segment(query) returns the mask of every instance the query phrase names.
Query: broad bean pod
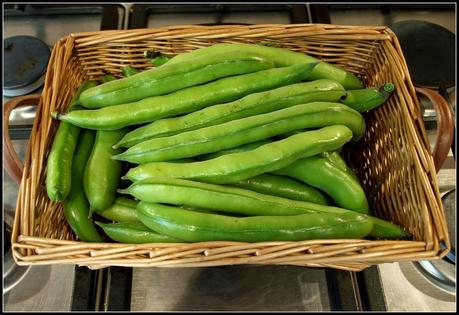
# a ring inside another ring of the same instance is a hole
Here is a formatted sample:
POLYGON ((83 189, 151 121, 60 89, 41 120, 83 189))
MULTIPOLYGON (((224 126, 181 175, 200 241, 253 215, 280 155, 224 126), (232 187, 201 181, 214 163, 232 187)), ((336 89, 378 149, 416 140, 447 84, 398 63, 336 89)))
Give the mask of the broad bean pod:
POLYGON ((181 133, 173 136, 156 138, 142 142, 113 157, 115 159, 138 164, 144 164, 150 162, 170 161, 176 159, 187 158, 218 151, 269 138, 287 132, 307 128, 319 128, 334 125, 344 125, 352 130, 354 142, 363 136, 365 128, 365 120, 358 112, 342 104, 325 102, 314 102, 306 104, 301 104, 271 112, 239 119, 220 124, 181 133))
POLYGON ((304 182, 325 192, 332 198, 339 207, 367 214, 369 213, 369 205, 364 191, 360 183, 357 179, 333 164, 327 158, 318 155, 298 160, 287 166, 281 169, 274 171, 273 174, 288 176, 304 182))
POLYGON ((149 124, 135 129, 126 134, 124 138, 116 145, 119 147, 129 147, 149 139, 154 138, 174 135, 183 132, 219 124, 246 117, 265 113, 289 107, 295 105, 317 101, 332 102, 338 102, 346 93, 343 87, 338 83, 332 80, 323 79, 310 82, 303 82, 281 87, 276 89, 251 94, 232 102, 210 106, 183 116, 170 118, 160 119, 149 124))
MULTIPOLYGON (((142 201, 150 203, 159 203, 200 208, 224 212, 230 214, 239 214, 249 216, 274 216, 295 215, 315 212, 339 215, 353 213, 357 216, 363 215, 357 212, 334 206, 322 205, 315 203, 290 199, 256 192, 242 188, 198 182, 187 180, 167 178, 150 178, 135 183, 120 192, 129 194, 142 201)), ((374 224, 369 236, 373 237, 390 239, 407 237, 408 233, 396 225, 381 219, 371 216, 367 216, 374 224)))
POLYGON ((164 203, 190 207, 250 216, 265 215, 291 215, 305 213, 315 210, 310 207, 310 202, 298 203, 292 202, 287 199, 271 195, 260 193, 243 188, 184 180, 171 178, 149 178, 133 184, 126 189, 119 190, 119 192, 131 195, 139 200, 154 203, 164 203))
POLYGON ((137 208, 140 220, 148 227, 156 232, 189 242, 216 241, 234 241, 251 242, 274 241, 296 241, 314 239, 334 239, 338 238, 355 239, 364 238, 372 230, 372 223, 367 217, 344 214, 339 215, 319 213, 313 213, 285 216, 257 216, 237 218, 223 215, 201 213, 164 205, 148 203, 140 201, 137 208))
POLYGON ((97 211, 97 214, 109 220, 120 222, 139 222, 136 212, 136 207, 138 203, 137 201, 129 199, 122 197, 116 197, 112 205, 105 209, 97 211))
POLYGON ((230 183, 250 178, 263 173, 270 172, 285 167, 299 159, 318 154, 325 151, 336 150, 352 139, 352 132, 348 127, 341 125, 332 125, 317 130, 309 131, 261 146, 253 150, 225 155, 214 159, 189 163, 155 162, 140 165, 129 170, 123 179, 135 181, 151 177, 169 177, 191 179, 207 182, 220 183, 230 183))
POLYGON ((93 221, 89 217, 89 204, 83 189, 83 172, 93 147, 96 132, 84 129, 79 137, 72 165, 71 189, 67 197, 63 203, 64 215, 70 227, 81 240, 87 242, 102 242, 103 240, 102 236, 98 233, 93 221))
MULTIPOLYGON (((54 138, 52 146, 48 157, 47 164, 46 186, 48 197, 53 201, 63 201, 68 195, 71 189, 72 165, 75 149, 81 129, 67 122, 60 122, 54 138)), ((97 85, 97 81, 86 81, 80 86, 70 102, 69 109, 72 110, 78 105, 81 93, 87 89, 97 85)))
POLYGON ((114 131, 97 131, 94 146, 84 171, 83 183, 83 187, 90 204, 90 216, 95 211, 102 211, 111 206, 116 196, 116 190, 120 182, 121 170, 121 163, 110 158, 113 155, 120 152, 116 149, 111 148, 128 130, 123 129, 114 131))
POLYGON ((146 226, 139 221, 138 223, 132 222, 110 223, 95 222, 96 224, 102 228, 105 233, 113 240, 122 243, 136 244, 147 243, 182 243, 184 242, 175 238, 165 235, 156 233, 146 226))
MULTIPOLYGON (((193 60, 195 58, 219 52, 230 54, 234 51, 243 51, 255 53, 272 61, 278 67, 282 67, 300 63, 315 62, 319 60, 306 54, 282 48, 269 47, 255 44, 232 44, 222 43, 194 50, 190 52, 177 55, 167 62, 170 64, 193 60)), ((326 62, 321 61, 311 74, 310 80, 323 79, 331 79, 336 81, 343 85, 347 90, 352 89, 362 89, 363 85, 360 79, 350 72, 344 69, 326 62)))
POLYGON ((348 166, 345 160, 341 157, 340 153, 337 150, 335 151, 321 152, 320 156, 326 159, 335 166, 337 167, 351 176, 356 180, 358 180, 357 176, 356 175, 352 169, 348 166))
POLYGON ((74 111, 64 114, 52 113, 53 117, 87 129, 106 130, 116 130, 124 127, 146 123, 159 119, 189 113, 211 105, 232 101, 252 93, 264 91, 299 82, 308 78, 310 73, 317 63, 307 63, 288 67, 269 69, 247 74, 223 78, 205 84, 187 88, 165 95, 150 97, 131 103, 110 106, 93 110, 82 110, 74 111))
POLYGON ((273 68, 274 64, 270 61, 253 53, 239 52, 230 55, 221 53, 209 54, 208 56, 197 58, 192 61, 187 61, 146 70, 125 78, 103 84, 85 91, 81 96, 81 102, 84 107, 89 108, 99 108, 114 105, 138 101, 148 97, 167 94, 181 89, 206 83, 224 77, 245 74, 273 68))
POLYGON ((395 89, 395 85, 392 83, 388 83, 375 87, 365 89, 351 90, 346 91, 346 95, 341 98, 340 102, 362 113, 375 108, 385 103, 389 98, 392 94, 395 89))
MULTIPOLYGON (((222 150, 215 152, 198 156, 194 158, 193 159, 197 161, 202 161, 209 160, 228 154, 243 152, 249 151, 257 148, 265 144, 267 144, 273 142, 269 139, 265 139, 267 140, 263 140, 251 143, 246 144, 228 149, 222 150)), ((175 164, 176 160, 174 160, 175 164)))
POLYGON ((325 205, 329 204, 327 196, 315 188, 302 182, 292 179, 288 177, 269 174, 261 174, 257 176, 230 184, 232 186, 249 190, 264 194, 282 197, 290 199, 312 202, 317 204, 321 204, 325 205))
MULTIPOLYGON (((262 145, 267 144, 276 140, 270 139, 266 139, 232 148, 211 153, 202 155, 195 158, 197 160, 207 160, 211 159, 228 154, 240 152, 244 152, 252 150, 257 148, 262 145)), ((337 167, 346 172, 351 176, 358 180, 357 176, 347 164, 341 156, 338 149, 333 151, 327 151, 320 153, 320 157, 321 156, 327 159, 337 167)), ((300 130, 280 135, 280 139, 281 139, 307 131, 305 130, 300 130)))

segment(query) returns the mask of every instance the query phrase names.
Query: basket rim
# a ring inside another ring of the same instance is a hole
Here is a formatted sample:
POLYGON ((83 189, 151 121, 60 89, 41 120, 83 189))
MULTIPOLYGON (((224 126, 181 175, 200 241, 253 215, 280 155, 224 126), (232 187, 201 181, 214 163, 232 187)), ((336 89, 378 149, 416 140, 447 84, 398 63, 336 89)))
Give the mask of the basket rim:
MULTIPOLYGON (((216 39, 226 37, 230 34, 236 34, 242 31, 258 31, 263 30, 271 32, 276 31, 290 31, 286 37, 292 38, 306 36, 300 32, 310 32, 307 36, 311 37, 328 35, 333 34, 335 35, 340 34, 341 38, 344 36, 350 36, 350 40, 357 38, 363 39, 367 38, 383 40, 392 40, 395 33, 386 31, 390 28, 386 26, 368 26, 324 24, 317 23, 287 24, 263 24, 241 25, 237 24, 219 25, 193 25, 187 24, 125 30, 108 30, 70 33, 60 39, 64 40, 68 37, 74 38, 76 45, 81 46, 90 45, 107 41, 113 41, 130 36, 148 36, 153 35, 158 36, 162 35, 168 38, 186 38, 189 32, 189 37, 196 38, 203 38, 216 39), (198 36, 198 31, 216 31, 216 34, 198 36), (294 34, 295 29, 299 34, 294 34), (220 35, 218 31, 224 31, 220 35), (315 29, 316 34, 312 33, 315 29)), ((250 32, 246 34, 243 33, 238 36, 251 36, 250 32)))
POLYGON ((134 34, 140 32, 147 32, 157 30, 173 30, 190 29, 194 30, 199 29, 248 29, 272 28, 293 29, 301 28, 306 29, 311 29, 320 27, 324 30, 337 29, 348 29, 352 30, 359 29, 363 31, 366 30, 377 30, 381 31, 390 29, 388 26, 382 25, 373 26, 363 25, 328 24, 324 23, 300 23, 296 24, 280 23, 263 23, 259 24, 253 24, 247 25, 235 24, 213 25, 182 24, 178 24, 155 27, 148 27, 132 29, 112 30, 104 30, 80 32, 73 32, 63 37, 72 36, 85 36, 94 34, 99 35, 119 33, 134 34))

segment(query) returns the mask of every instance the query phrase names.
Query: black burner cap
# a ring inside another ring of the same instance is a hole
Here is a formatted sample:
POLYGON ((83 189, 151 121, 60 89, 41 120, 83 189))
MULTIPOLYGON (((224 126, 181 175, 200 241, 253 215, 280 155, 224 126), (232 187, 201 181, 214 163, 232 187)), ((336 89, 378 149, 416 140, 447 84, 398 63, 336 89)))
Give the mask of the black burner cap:
POLYGON ((455 35, 447 29, 439 25, 427 21, 411 20, 406 20, 395 23, 390 27, 397 36, 408 66, 414 84, 434 88, 441 87, 448 88, 454 85, 455 81, 455 35))
POLYGON ((30 36, 15 36, 4 39, 4 88, 11 89, 21 88, 30 85, 36 81, 45 73, 50 56, 50 49, 44 42, 37 38, 30 36))

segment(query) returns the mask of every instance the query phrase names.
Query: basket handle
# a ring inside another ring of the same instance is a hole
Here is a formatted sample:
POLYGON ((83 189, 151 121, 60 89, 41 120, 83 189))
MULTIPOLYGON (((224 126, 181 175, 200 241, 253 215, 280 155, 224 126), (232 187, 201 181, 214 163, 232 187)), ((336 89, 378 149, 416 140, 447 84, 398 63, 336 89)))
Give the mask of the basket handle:
POLYGON ((16 183, 20 184, 22 178, 23 170, 23 165, 21 161, 12 144, 11 139, 9 133, 9 118, 12 111, 14 108, 25 105, 38 105, 40 100, 40 94, 31 94, 13 98, 8 101, 4 105, 3 128, 3 148, 4 154, 3 165, 8 174, 16 183))
POLYGON ((436 172, 438 172, 447 157, 453 141, 454 133, 454 125, 451 111, 448 102, 438 93, 433 90, 425 88, 415 87, 416 92, 425 96, 431 101, 434 106, 437 113, 437 131, 435 144, 432 153, 436 172))

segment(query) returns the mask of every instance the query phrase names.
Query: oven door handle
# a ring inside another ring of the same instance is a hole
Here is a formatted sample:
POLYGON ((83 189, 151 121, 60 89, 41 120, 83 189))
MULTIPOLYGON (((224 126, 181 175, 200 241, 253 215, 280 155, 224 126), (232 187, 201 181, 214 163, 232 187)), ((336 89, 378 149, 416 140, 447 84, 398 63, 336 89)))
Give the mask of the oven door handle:
POLYGON ((40 101, 41 94, 31 94, 29 95, 19 96, 11 99, 4 104, 3 129, 3 150, 4 152, 3 165, 9 176, 18 184, 20 184, 22 178, 23 170, 23 164, 21 161, 12 144, 9 132, 9 118, 12 111, 17 107, 27 105, 32 105, 37 106, 40 101))

